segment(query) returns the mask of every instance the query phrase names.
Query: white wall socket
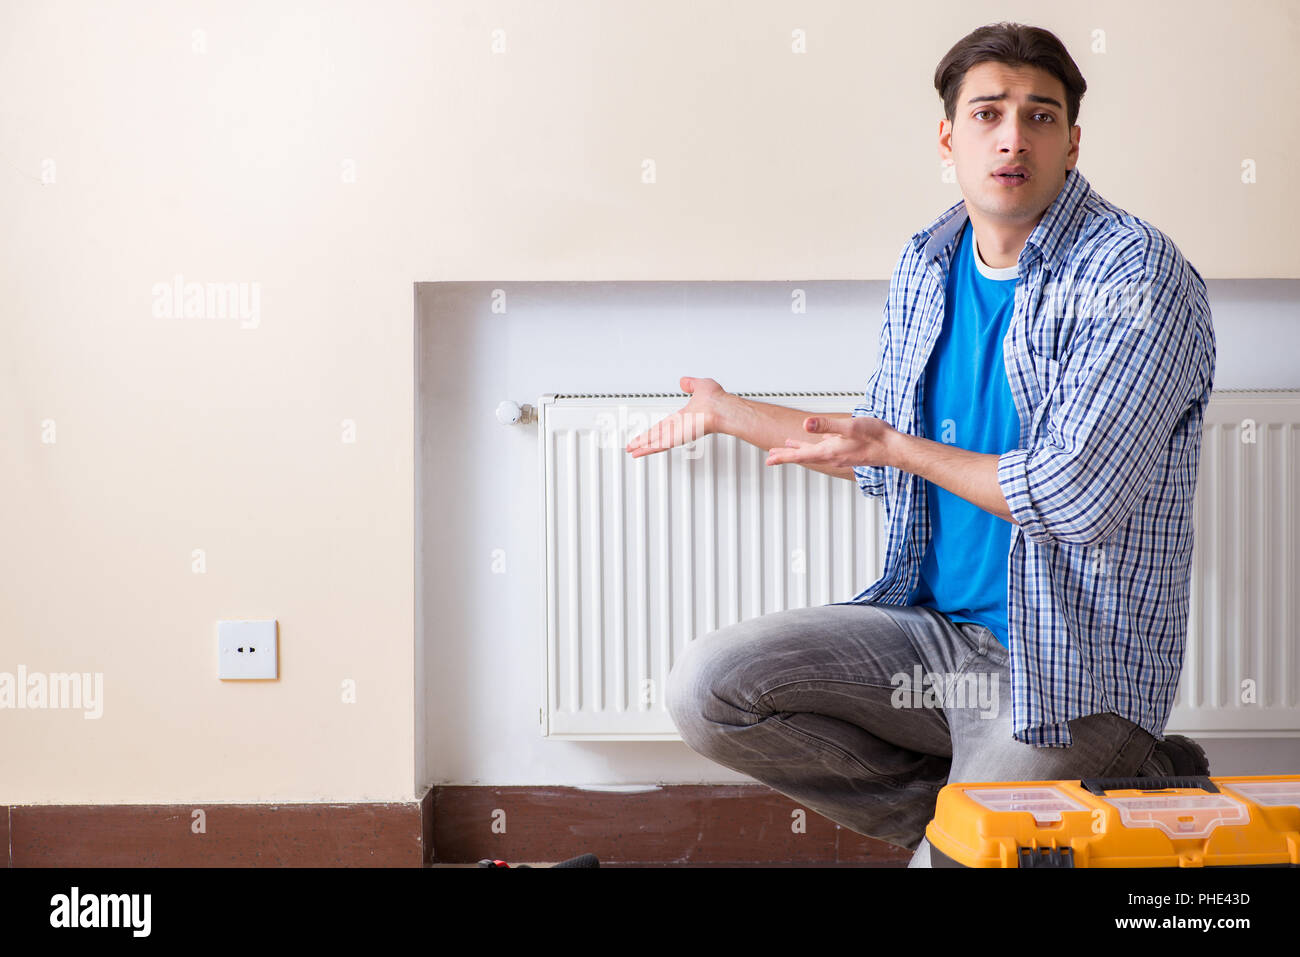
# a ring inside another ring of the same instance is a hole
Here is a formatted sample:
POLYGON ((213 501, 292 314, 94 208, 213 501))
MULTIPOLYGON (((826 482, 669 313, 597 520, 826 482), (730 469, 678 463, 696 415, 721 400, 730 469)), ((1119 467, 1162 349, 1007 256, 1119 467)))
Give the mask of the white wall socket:
POLYGON ((276 679, 278 675, 277 636, 277 622, 273 620, 218 621, 218 679, 276 679))

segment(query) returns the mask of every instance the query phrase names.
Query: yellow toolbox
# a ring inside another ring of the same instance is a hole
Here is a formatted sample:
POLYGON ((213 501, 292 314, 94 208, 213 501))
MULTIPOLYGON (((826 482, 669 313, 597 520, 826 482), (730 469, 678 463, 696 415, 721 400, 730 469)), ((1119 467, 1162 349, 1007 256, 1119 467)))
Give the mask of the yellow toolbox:
POLYGON ((938 794, 935 816, 927 828, 932 867, 1058 867, 1069 868, 1256 867, 1300 867, 1300 775, 1273 776, 1096 778, 1077 780, 970 783, 949 783, 938 794))

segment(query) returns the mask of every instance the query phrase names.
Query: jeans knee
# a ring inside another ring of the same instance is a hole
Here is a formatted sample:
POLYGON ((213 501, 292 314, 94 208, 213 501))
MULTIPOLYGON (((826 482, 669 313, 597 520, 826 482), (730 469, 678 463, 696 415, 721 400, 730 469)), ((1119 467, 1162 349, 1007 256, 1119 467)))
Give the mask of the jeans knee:
POLYGON ((684 724, 689 723, 691 717, 698 714, 698 709, 693 692, 696 682, 694 643, 673 663, 665 684, 665 707, 680 733, 684 724))
POLYGON ((717 693, 727 668, 698 639, 689 645, 683 655, 674 662, 666 682, 665 695, 665 707, 684 742, 695 751, 703 753, 707 750, 712 731, 718 727, 715 716, 709 713, 721 700, 717 693))

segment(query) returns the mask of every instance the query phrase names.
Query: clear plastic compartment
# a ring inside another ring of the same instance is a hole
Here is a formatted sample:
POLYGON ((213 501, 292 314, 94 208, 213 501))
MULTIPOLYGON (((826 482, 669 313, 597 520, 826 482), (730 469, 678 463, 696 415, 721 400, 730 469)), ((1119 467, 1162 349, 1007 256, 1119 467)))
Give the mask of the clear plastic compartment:
POLYGON ((1190 793, 1135 797, 1102 797, 1117 808, 1125 827, 1151 827, 1159 829, 1174 839, 1206 838, 1217 826, 1249 823, 1249 810, 1243 802, 1226 794, 1190 793))
POLYGON ((1221 789, 1229 789, 1247 798, 1257 804, 1267 806, 1282 806, 1293 805, 1300 808, 1300 781, 1265 781, 1237 782, 1229 781, 1220 783, 1221 789))
POLYGON ((1040 787, 1005 789, 970 789, 965 792, 970 798, 989 810, 998 812, 1029 811, 1039 825, 1060 822, 1062 811, 1089 810, 1086 806, 1056 787, 1044 786, 1040 787))

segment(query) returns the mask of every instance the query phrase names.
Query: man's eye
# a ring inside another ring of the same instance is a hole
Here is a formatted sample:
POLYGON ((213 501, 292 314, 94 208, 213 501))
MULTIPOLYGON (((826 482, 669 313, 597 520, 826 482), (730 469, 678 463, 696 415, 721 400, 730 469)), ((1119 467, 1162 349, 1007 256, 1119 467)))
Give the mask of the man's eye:
POLYGON ((990 114, 993 112, 989 110, 982 110, 976 112, 975 117, 978 118, 982 114, 990 114))
POLYGON ((1046 117, 1050 121, 1054 121, 1054 117, 1051 114, 1041 113, 1036 115, 1046 117))

